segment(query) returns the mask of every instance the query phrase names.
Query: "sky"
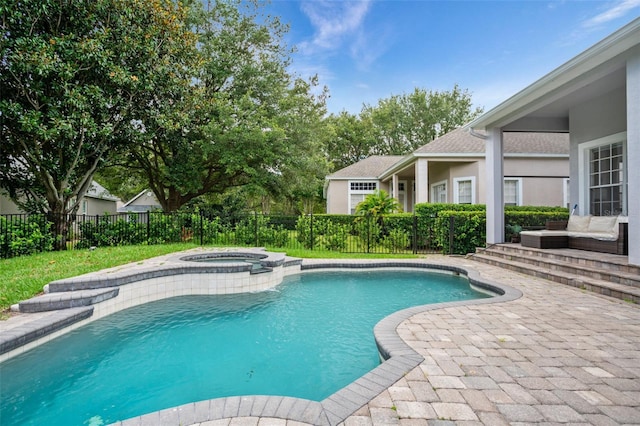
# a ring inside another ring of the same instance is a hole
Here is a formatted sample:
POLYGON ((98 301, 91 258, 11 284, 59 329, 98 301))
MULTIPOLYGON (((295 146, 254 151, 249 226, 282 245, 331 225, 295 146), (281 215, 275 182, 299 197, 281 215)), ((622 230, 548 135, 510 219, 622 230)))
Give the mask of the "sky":
POLYGON ((640 0, 504 0, 500 1, 390 0, 273 0, 262 9, 290 26, 284 40, 288 45, 296 48, 289 71, 300 77, 318 76, 320 85, 328 87, 330 97, 327 101, 327 112, 337 114, 343 111, 358 115, 364 105, 376 106, 378 101, 396 95, 409 94, 416 88, 432 91, 450 91, 456 85, 470 93, 474 106, 491 109, 588 48, 640 16, 640 0))

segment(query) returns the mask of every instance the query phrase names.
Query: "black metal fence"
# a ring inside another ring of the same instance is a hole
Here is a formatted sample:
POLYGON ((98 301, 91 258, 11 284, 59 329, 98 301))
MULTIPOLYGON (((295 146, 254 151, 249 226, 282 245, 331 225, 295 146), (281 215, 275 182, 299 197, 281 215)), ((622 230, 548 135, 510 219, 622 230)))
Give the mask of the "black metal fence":
POLYGON ((394 215, 378 217, 343 215, 315 215, 293 216, 254 214, 229 216, 225 217, 204 212, 184 213, 146 212, 91 216, 84 215, 57 217, 50 215, 0 215, 0 259, 39 252, 64 249, 84 249, 92 247, 190 242, 205 246, 242 246, 335 251, 350 253, 433 253, 441 250, 434 241, 433 222, 424 217, 412 215, 394 215))

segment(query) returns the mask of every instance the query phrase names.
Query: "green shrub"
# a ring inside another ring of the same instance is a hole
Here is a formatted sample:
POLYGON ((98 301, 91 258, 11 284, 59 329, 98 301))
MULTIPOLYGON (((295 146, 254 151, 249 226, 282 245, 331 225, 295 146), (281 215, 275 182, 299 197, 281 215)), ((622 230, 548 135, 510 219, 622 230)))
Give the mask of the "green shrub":
POLYGON ((54 239, 51 230, 51 223, 47 221, 45 217, 41 215, 26 216, 26 219, 10 220, 0 216, 0 248, 2 257, 8 257, 26 255, 53 250, 54 239))
POLYGON ((401 229, 392 229, 382 240, 382 246, 388 250, 393 253, 404 251, 410 246, 410 236, 409 232, 401 229))
POLYGON ((350 227, 346 225, 328 221, 325 232, 320 241, 322 247, 328 250, 337 251, 343 251, 347 246, 348 239, 350 234, 350 227))
POLYGON ((437 244, 441 247, 444 253, 457 254, 465 254, 474 252, 477 247, 484 247, 486 239, 486 216, 484 211, 441 211, 436 219, 435 224, 434 233, 437 244), (451 217, 454 221, 453 247, 450 246, 449 231, 451 217))

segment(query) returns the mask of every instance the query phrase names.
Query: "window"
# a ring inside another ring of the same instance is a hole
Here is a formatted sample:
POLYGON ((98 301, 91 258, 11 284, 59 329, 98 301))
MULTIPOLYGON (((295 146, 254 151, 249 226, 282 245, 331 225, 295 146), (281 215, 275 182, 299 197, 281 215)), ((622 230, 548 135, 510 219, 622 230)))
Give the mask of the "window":
POLYGON ((573 207, 570 204, 570 179, 568 178, 564 178, 563 181, 563 196, 564 206, 570 209, 573 207))
POLYGON ((465 177, 461 178, 454 178, 454 203, 459 204, 475 204, 475 177, 465 177))
POLYGON ((522 178, 505 178, 504 181, 504 204, 507 206, 517 206, 522 205, 522 178))
POLYGON ((625 185, 624 166, 624 149, 622 141, 614 143, 602 145, 594 147, 589 150, 589 196, 590 214, 598 216, 620 215, 624 210, 623 205, 625 185))
POLYGON ((431 203, 447 203, 447 180, 439 182, 431 185, 431 203))
POLYGON ((350 190, 353 191, 368 191, 372 192, 376 190, 377 188, 377 182, 350 182, 350 190))
POLYGON ((349 188, 350 188, 349 195, 349 208, 350 214, 354 214, 356 209, 357 205, 364 200, 367 195, 373 193, 377 188, 377 181, 351 181, 349 188))

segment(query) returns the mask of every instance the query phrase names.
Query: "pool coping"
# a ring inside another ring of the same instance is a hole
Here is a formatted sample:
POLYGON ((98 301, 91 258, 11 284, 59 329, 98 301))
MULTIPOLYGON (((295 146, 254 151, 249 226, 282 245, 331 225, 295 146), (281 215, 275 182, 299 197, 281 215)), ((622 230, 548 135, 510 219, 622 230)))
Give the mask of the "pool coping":
POLYGON ((422 362, 424 358, 407 344, 396 331, 401 323, 415 315, 429 311, 449 307, 501 303, 515 300, 523 296, 520 290, 483 278, 475 269, 420 261, 390 261, 386 260, 359 262, 302 260, 301 272, 323 269, 404 268, 418 268, 464 275, 475 288, 497 294, 490 298, 422 305, 412 307, 398 311, 382 319, 374 328, 374 335, 381 358, 385 360, 375 368, 320 402, 293 397, 258 395, 225 397, 190 403, 127 419, 113 424, 121 426, 171 424, 191 425, 209 421, 238 417, 257 417, 276 418, 321 426, 333 426, 339 424, 403 377, 422 362))

